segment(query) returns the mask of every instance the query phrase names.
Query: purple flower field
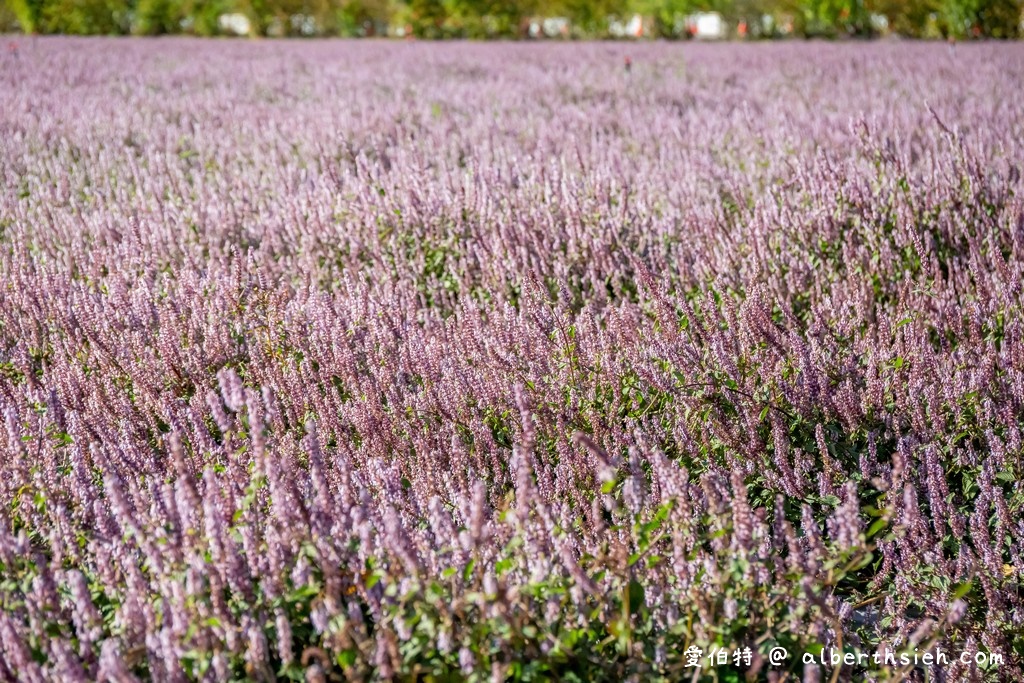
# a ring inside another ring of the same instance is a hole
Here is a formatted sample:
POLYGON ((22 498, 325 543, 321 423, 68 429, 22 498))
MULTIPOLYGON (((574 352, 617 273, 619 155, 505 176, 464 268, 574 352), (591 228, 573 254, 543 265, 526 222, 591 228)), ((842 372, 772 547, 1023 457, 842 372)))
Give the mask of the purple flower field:
POLYGON ((1005 681, 1024 676, 1024 44, 1003 44, 457 44, 15 38, 0 60, 0 681, 551 681, 1005 681))

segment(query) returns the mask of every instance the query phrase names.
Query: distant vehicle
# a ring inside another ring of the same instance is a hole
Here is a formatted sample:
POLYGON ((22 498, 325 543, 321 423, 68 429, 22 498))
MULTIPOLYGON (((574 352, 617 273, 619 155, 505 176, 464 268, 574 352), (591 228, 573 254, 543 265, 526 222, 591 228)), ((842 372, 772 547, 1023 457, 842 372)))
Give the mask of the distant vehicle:
POLYGON ((609 35, 618 38, 639 38, 645 36, 643 16, 635 14, 627 21, 622 21, 616 18, 609 19, 609 35))
POLYGON ((544 37, 551 38, 568 37, 571 29, 571 23, 569 19, 565 17, 539 17, 531 20, 528 29, 528 34, 530 38, 540 38, 544 37))
POLYGON ((721 14, 714 12, 698 12, 689 16, 686 21, 687 31, 691 37, 698 39, 709 40, 719 40, 727 37, 727 25, 721 14))

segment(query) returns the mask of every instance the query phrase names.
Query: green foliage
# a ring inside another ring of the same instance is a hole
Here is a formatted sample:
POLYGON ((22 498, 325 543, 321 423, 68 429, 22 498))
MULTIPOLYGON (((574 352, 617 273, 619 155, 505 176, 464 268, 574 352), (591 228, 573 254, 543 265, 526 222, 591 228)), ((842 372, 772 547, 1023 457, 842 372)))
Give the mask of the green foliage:
POLYGON ((17 24, 23 32, 31 34, 36 33, 39 29, 44 8, 46 4, 45 0, 5 0, 5 3, 0 3, 0 7, 9 7, 9 10, 15 19, 17 24))
POLYGON ((120 0, 51 0, 43 3, 38 25, 41 32, 86 35, 101 34, 122 34, 128 32, 130 25, 129 7, 120 0))
MULTIPOLYGON (((301 585, 288 578, 280 594, 271 595, 258 588, 252 595, 226 594, 215 599, 208 584, 188 596, 185 608, 197 615, 219 598, 232 619, 248 614, 264 615, 259 627, 270 644, 282 637, 273 614, 288 622, 292 648, 306 664, 315 658, 331 675, 330 680, 362 680, 380 673, 375 644, 382 640, 392 644, 391 660, 398 670, 419 680, 488 680, 497 669, 510 681, 562 680, 619 681, 635 677, 653 681, 678 680, 680 672, 730 679, 738 671, 732 663, 717 665, 706 657, 715 647, 735 650, 747 647, 763 655, 777 645, 793 652, 811 651, 816 647, 808 625, 828 610, 820 596, 838 590, 849 591, 846 581, 871 563, 871 554, 863 549, 844 551, 831 547, 818 577, 806 580, 779 568, 777 581, 763 582, 752 573, 755 558, 725 542, 734 530, 711 517, 690 528, 694 551, 708 556, 701 590, 679 584, 665 591, 644 583, 671 559, 660 554, 679 519, 671 499, 650 514, 624 518, 622 525, 610 528, 602 556, 580 558, 584 575, 611 578, 612 589, 598 595, 585 591, 576 579, 558 573, 531 579, 510 593, 512 574, 521 574, 524 537, 515 533, 495 560, 485 564, 474 559, 449 567, 433 578, 407 577, 393 557, 370 558, 360 575, 343 575, 344 593, 356 608, 332 619, 323 633, 312 627, 310 615, 330 594, 317 562, 318 548, 304 544, 297 559, 309 561, 311 570, 301 585), (658 600, 676 603, 682 615, 669 630, 657 621, 648 600, 648 588, 658 591, 658 600), (623 535, 634 537, 637 551, 624 564, 613 561, 619 552, 615 539, 623 535), (719 615, 736 612, 702 635, 692 628, 708 614, 719 615), (686 667, 687 648, 703 651, 699 670, 686 667)), ((195 618, 185 639, 192 643, 179 660, 189 680, 198 680, 211 670, 216 653, 225 653, 218 636, 229 626, 216 617, 195 618)), ((17 554, 8 565, 0 561, 0 606, 8 610, 20 607, 40 574, 38 557, 17 554)), ((86 566, 68 566, 82 572, 101 618, 97 634, 110 639, 121 633, 116 610, 128 597, 110 590, 95 571, 86 566)), ((236 676, 261 680, 303 680, 304 670, 297 661, 283 662, 274 651, 267 669, 254 670, 240 653, 229 654, 226 668, 236 676)), ((251 483, 230 531, 236 535, 245 524, 242 517, 258 499, 267 482, 259 478, 251 483)), ((972 584, 942 586, 937 595, 966 596, 972 584)), ((53 637, 71 637, 69 625, 53 621, 45 629, 53 637)), ((41 642, 27 642, 33 657, 46 652, 41 642)), ((154 672, 137 663, 132 672, 146 679, 154 672)), ((800 671, 799 660, 784 663, 781 670, 800 671)), ((73 599, 68 587, 59 587, 66 600, 73 599)))
POLYGON ((698 11, 719 11, 731 26, 748 25, 751 38, 779 36, 779 27, 789 23, 796 35, 831 37, 846 35, 873 35, 877 29, 871 15, 884 16, 891 32, 916 37, 1019 38, 1022 19, 1022 0, 373 0, 219 0, 207 3, 196 0, 0 0, 0 30, 19 30, 28 33, 105 34, 134 33, 144 35, 183 33, 211 36, 222 31, 217 20, 222 14, 241 13, 249 18, 257 35, 329 35, 352 36, 378 35, 392 28, 410 26, 415 35, 426 38, 468 38, 523 37, 530 18, 540 16, 564 16, 571 19, 574 37, 606 37, 609 18, 639 14, 651 20, 655 36, 679 37, 684 17, 698 11))
POLYGON ((180 23, 184 18, 180 5, 173 0, 140 0, 137 7, 135 32, 145 35, 154 35, 174 33, 181 29, 180 23))

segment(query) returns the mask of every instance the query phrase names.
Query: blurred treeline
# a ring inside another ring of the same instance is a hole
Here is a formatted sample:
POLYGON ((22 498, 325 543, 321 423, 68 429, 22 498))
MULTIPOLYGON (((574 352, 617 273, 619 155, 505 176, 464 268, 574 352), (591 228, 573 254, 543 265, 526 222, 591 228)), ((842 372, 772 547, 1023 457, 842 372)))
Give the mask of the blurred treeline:
POLYGON ((924 38, 1016 38, 1022 36, 1022 0, 210 0, 0 0, 0 31, 79 34, 174 34, 328 35, 337 36, 406 35, 435 38, 527 37, 536 31, 538 17, 565 17, 568 37, 608 37, 612 20, 642 16, 644 37, 687 38, 687 18, 696 12, 719 12, 731 37, 774 38, 789 36, 874 36, 892 34, 924 38))

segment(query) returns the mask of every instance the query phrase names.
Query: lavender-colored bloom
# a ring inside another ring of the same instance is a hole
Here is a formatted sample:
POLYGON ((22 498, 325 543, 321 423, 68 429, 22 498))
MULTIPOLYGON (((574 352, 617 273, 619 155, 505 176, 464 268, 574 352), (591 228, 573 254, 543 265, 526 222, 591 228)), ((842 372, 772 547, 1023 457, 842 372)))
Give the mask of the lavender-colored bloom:
MULTIPOLYGON (((581 653, 616 653, 579 677, 674 676, 687 645, 766 635, 874 650, 884 644, 936 638, 950 651, 1006 651, 1022 625, 1021 423, 1024 412, 1024 145, 1022 137, 1024 53, 1016 44, 976 44, 955 56, 928 44, 813 45, 776 42, 753 45, 631 43, 631 80, 607 66, 622 45, 359 43, 109 42, 37 37, 0 56, 0 567, 0 680, 272 679, 285 663, 313 680, 402 678, 429 667, 504 680, 524 658, 564 657, 557 644, 576 638, 581 653)), ((990 675, 957 663, 949 680, 990 675)), ((768 676, 764 653, 754 652, 750 670, 768 676)), ((1024 674, 1012 661, 988 678, 1024 674)), ((832 674, 808 666, 808 680, 832 674)))
POLYGON ((841 549, 848 551, 860 546, 862 538, 862 524, 859 518, 859 500, 857 494, 857 488, 855 482, 849 481, 844 485, 842 501, 829 521, 830 534, 841 549))

